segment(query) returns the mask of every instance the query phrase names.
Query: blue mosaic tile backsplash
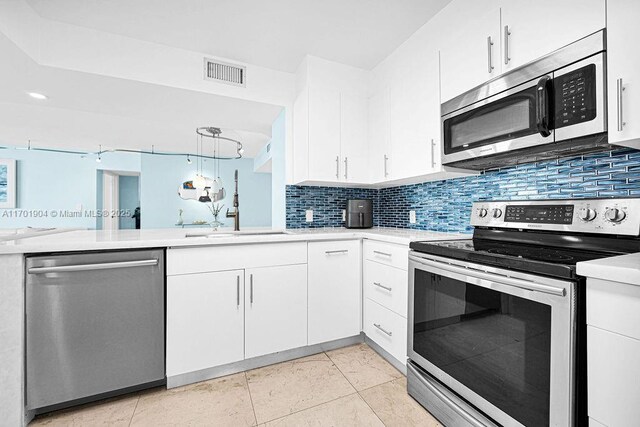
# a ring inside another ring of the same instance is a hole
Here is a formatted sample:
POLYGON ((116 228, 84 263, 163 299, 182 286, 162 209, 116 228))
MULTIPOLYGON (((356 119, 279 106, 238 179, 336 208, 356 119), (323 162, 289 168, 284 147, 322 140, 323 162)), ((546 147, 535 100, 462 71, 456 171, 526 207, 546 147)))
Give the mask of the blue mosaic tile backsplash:
POLYGON ((617 150, 563 159, 520 165, 486 172, 481 175, 380 189, 381 190, 323 187, 287 186, 287 228, 334 227, 343 226, 342 212, 349 198, 370 198, 374 200, 374 226, 455 232, 471 232, 469 221, 472 203, 479 200, 504 200, 615 197, 640 197, 640 151, 628 149, 617 150), (314 223, 305 223, 305 209, 314 209, 314 223), (416 210, 417 224, 409 224, 409 210, 416 210))

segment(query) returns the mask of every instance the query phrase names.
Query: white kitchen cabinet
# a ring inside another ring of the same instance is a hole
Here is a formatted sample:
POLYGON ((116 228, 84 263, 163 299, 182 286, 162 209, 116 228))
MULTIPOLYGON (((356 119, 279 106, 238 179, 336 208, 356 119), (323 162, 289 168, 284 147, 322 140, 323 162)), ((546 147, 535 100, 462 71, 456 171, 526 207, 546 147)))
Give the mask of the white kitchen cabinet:
POLYGON ((390 139, 390 123, 389 90, 386 86, 380 88, 369 100, 369 117, 368 130, 369 152, 369 167, 370 171, 369 178, 370 182, 382 182, 388 179, 390 175, 390 161, 389 157, 391 152, 390 139))
POLYGON ((502 72, 500 52, 501 48, 500 15, 500 7, 495 0, 479 2, 468 0, 456 0, 455 4, 451 5, 451 12, 445 15, 451 22, 441 24, 448 25, 449 30, 440 42, 441 46, 440 56, 441 62, 441 98, 443 102, 451 99, 497 76, 502 72), (458 9, 458 13, 454 14, 454 9, 458 9))
POLYGON ((368 72, 364 70, 315 57, 306 56, 296 75, 297 96, 294 105, 293 129, 294 179, 296 183, 356 184, 368 184, 368 143, 366 139, 368 122, 368 72))
MULTIPOLYGON (((502 44, 501 60, 503 72, 518 67, 552 52, 591 34, 605 28, 605 0, 540 0, 533 2, 529 0, 511 0, 502 2, 501 8, 502 18, 502 44)), ((629 16, 629 11, 625 11, 625 15, 629 16)))
POLYGON ((361 330, 361 244, 358 239, 348 241, 322 242, 309 242, 308 247, 309 260, 308 265, 309 272, 308 339, 310 345, 358 335, 361 330))
POLYGON ((244 356, 244 269, 230 271, 202 273, 167 277, 167 323, 166 368, 168 377, 213 367, 242 360, 244 356))
POLYGON ((407 270, 392 267, 373 261, 365 260, 363 270, 363 286, 364 296, 406 318, 408 311, 408 275, 407 270))
POLYGON ((640 14, 640 2, 633 0, 607 0, 607 64, 608 94, 608 141, 613 144, 640 148, 640 56, 636 53, 637 47, 634 42, 640 39, 640 29, 637 18, 640 14))
POLYGON ((440 137, 439 57, 436 48, 425 46, 423 50, 417 52, 408 59, 405 68, 405 76, 390 83, 390 126, 391 160, 392 166, 391 179, 400 179, 428 174, 436 171, 439 167, 436 163, 436 144, 440 137))
POLYGON ((307 346, 307 264, 296 265, 245 269, 246 284, 245 295, 245 358, 250 358, 295 348, 307 346))
POLYGON ((309 86, 308 131, 309 179, 316 181, 340 181, 340 163, 341 159, 340 146, 341 141, 340 108, 340 92, 329 88, 309 86))
POLYGON ((368 338, 373 341, 404 365, 406 364, 407 356, 407 319, 372 300, 365 298, 364 303, 363 329, 368 338))
POLYGON ((636 284, 617 282, 587 277, 587 319, 588 413, 590 418, 606 426, 636 426, 640 417, 640 407, 637 403, 640 395, 640 365, 638 361, 640 357, 640 287, 636 284))
POLYGON ((369 175, 368 164, 369 157, 368 152, 367 130, 368 122, 368 101, 366 97, 355 92, 345 90, 340 95, 340 138, 341 174, 339 179, 347 182, 364 183, 368 182, 369 175))

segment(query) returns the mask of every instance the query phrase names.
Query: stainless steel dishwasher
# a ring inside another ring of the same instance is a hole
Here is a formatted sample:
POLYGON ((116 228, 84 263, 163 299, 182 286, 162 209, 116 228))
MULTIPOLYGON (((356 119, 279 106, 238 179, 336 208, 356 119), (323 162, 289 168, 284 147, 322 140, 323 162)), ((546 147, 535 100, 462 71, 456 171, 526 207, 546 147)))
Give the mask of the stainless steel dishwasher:
POLYGON ((115 251, 28 257, 26 261, 26 392, 27 408, 39 413, 116 394, 161 384, 165 381, 165 289, 164 250, 115 251))

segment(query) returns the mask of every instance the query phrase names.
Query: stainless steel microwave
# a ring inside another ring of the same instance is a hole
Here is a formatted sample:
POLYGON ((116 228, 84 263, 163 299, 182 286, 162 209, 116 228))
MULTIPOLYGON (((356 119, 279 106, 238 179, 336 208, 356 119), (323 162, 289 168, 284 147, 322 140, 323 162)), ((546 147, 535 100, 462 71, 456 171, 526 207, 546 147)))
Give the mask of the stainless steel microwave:
POLYGON ((591 35, 540 59, 510 72, 468 92, 442 104, 442 159, 444 165, 475 169, 493 169, 497 167, 598 150, 607 146, 606 87, 606 69, 605 37, 604 30, 591 35))

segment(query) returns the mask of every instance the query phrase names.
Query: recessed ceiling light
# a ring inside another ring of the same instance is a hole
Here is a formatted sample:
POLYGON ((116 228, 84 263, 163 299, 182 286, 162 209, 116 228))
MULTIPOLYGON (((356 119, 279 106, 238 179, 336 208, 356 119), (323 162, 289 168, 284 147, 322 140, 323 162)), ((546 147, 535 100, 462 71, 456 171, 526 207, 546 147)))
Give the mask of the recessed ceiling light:
POLYGON ((33 98, 40 100, 44 100, 48 99, 48 97, 42 94, 34 92, 30 92, 27 94, 33 98))

